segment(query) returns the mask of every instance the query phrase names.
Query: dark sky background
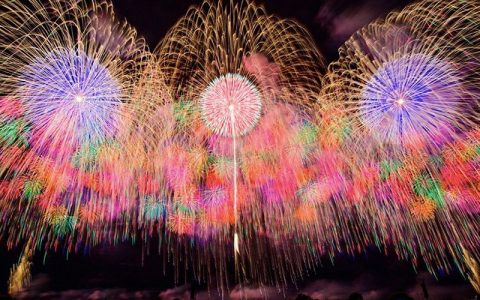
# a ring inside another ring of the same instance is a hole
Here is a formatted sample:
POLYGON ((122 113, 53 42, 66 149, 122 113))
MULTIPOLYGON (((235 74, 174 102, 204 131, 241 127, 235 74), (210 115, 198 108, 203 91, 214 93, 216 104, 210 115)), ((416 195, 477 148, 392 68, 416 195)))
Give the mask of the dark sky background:
MULTIPOLYGON (((100 299, 107 297, 113 299, 156 298, 160 295, 164 299, 189 299, 190 286, 183 281, 177 284, 173 280, 172 266, 168 266, 164 275, 162 258, 154 252, 144 258, 142 264, 142 248, 139 244, 124 243, 115 247, 101 246, 91 250, 89 254, 70 254, 67 260, 65 252, 49 253, 44 260, 43 253, 37 253, 34 259, 32 287, 25 294, 35 298, 39 297, 61 299, 67 298, 100 299)), ((389 296, 402 292, 406 293, 415 299, 423 299, 423 293, 420 284, 424 282, 430 294, 430 299, 473 299, 474 292, 465 279, 457 273, 449 275, 442 274, 437 280, 427 273, 423 267, 415 271, 409 262, 402 262, 391 256, 386 256, 371 248, 364 256, 352 257, 339 254, 333 266, 325 260, 325 265, 296 285, 288 287, 285 294, 279 294, 274 287, 267 287, 262 291, 255 287, 248 287, 245 291, 247 295, 252 297, 266 295, 273 299, 286 297, 292 300, 297 294, 302 293, 317 299, 347 299, 352 292, 360 292, 367 299, 388 299, 389 296)), ((305 26, 312 34, 319 48, 329 62, 337 58, 337 49, 351 34, 374 19, 385 15, 391 10, 402 7, 411 1, 403 0, 262 0, 255 1, 264 5, 268 12, 286 18, 293 18, 305 26)), ((152 50, 169 29, 187 10, 190 5, 202 3, 196 0, 113 0, 117 13, 133 25, 146 39, 152 50)), ((11 266, 17 262, 21 248, 7 251, 4 243, 0 241, 0 298, 5 297, 8 278, 11 266)), ((218 298, 216 291, 209 292, 202 286, 196 286, 197 299, 218 298)), ((240 294, 233 283, 230 298, 234 299, 240 294)))
MULTIPOLYGON (((371 21, 407 4, 413 1, 409 0, 256 0, 255 3, 264 5, 268 12, 284 18, 294 19, 305 26, 312 34, 318 46, 329 61, 336 58, 338 48, 351 34, 371 21)), ((200 5, 203 0, 113 0, 117 13, 129 21, 147 41, 153 49, 166 33, 187 10, 192 5, 200 5)))

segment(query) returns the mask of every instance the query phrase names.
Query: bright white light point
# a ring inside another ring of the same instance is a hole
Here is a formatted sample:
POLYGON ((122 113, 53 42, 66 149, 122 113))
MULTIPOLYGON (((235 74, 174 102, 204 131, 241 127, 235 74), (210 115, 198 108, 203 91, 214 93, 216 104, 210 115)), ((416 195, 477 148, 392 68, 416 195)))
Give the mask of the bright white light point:
POLYGON ((235 233, 234 236, 234 252, 236 253, 240 253, 239 246, 239 238, 238 233, 235 233))
POLYGON ((76 97, 75 95, 75 100, 76 102, 81 103, 85 101, 85 96, 81 95, 77 95, 76 97))
POLYGON ((396 102, 399 106, 401 106, 405 104, 405 99, 401 97, 402 98, 398 98, 396 102))

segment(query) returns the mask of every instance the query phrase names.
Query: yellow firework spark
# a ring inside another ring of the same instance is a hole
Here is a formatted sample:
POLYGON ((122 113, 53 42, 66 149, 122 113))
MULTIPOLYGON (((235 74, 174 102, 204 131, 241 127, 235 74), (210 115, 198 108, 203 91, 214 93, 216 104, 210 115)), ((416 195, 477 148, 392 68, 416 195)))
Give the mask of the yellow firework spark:
POLYGON ((264 9, 246 1, 230 1, 224 6, 220 0, 217 4, 206 0, 201 6, 191 8, 185 17, 179 20, 155 51, 159 60, 159 64, 167 79, 167 84, 172 88, 173 98, 187 97, 199 102, 201 93, 216 79, 227 74, 239 74, 251 79, 260 89, 265 101, 272 101, 272 92, 278 100, 296 104, 306 107, 311 106, 312 98, 320 88, 320 71, 323 67, 323 60, 308 32, 296 22, 281 19, 266 13, 264 9))
POLYGON ((12 267, 8 284, 8 293, 12 296, 16 296, 29 286, 31 281, 31 270, 33 251, 31 247, 31 240, 29 240, 26 245, 21 256, 19 263, 12 267))

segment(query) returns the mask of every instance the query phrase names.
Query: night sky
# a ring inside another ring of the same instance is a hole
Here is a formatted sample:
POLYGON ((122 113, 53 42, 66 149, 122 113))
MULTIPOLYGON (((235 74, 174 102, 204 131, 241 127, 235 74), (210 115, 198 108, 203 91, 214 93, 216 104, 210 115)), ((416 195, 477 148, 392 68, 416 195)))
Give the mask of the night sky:
MULTIPOLYGON (((164 275, 162 258, 154 251, 142 257, 142 245, 125 243, 117 246, 99 246, 87 254, 70 254, 67 259, 65 252, 43 254, 38 252, 34 258, 33 283, 27 294, 33 298, 39 297, 101 299, 107 297, 114 299, 145 298, 155 298, 160 295, 165 299, 188 299, 191 288, 189 278, 180 278, 180 282, 174 283, 172 266, 166 266, 164 275)), ((398 261, 393 254, 387 256, 373 248, 362 256, 352 257, 339 254, 333 266, 328 259, 324 259, 324 266, 308 275, 295 286, 290 286, 281 294, 273 287, 267 287, 261 292, 273 299, 284 297, 291 300, 301 293, 319 299, 347 299, 352 292, 359 292, 367 299, 387 299, 396 294, 405 293, 416 299, 423 299, 422 282, 427 288, 431 299, 473 299, 474 291, 459 274, 443 274, 437 280, 427 273, 422 266, 415 271, 410 263, 398 261)), ((317 44, 329 62, 335 59, 338 47, 355 31, 374 19, 383 16, 393 9, 400 8, 410 2, 405 0, 291 0, 287 1, 271 0, 255 1, 264 5, 268 12, 286 18, 293 18, 305 26, 312 34, 317 44)), ((153 49, 169 29, 187 10, 191 4, 200 4, 203 1, 171 0, 115 0, 114 4, 120 19, 124 18, 135 27, 153 49)), ((21 249, 6 250, 4 242, 0 249, 0 297, 6 294, 6 286, 11 266, 17 261, 21 249)), ((197 299, 218 298, 216 290, 208 291, 205 286, 194 286, 197 299)), ((248 287, 247 295, 261 297, 260 291, 256 286, 248 287)), ((238 293, 233 282, 230 297, 234 298, 238 293)))
MULTIPOLYGON (((338 47, 354 32, 376 18, 384 16, 394 9, 402 7, 412 1, 406 0, 283 0, 257 0, 256 4, 262 4, 268 12, 284 18, 288 18, 296 20, 308 29, 328 61, 336 59, 338 47)), ((152 50, 166 33, 185 13, 190 6, 202 4, 203 0, 113 0, 117 13, 128 20, 147 41, 152 50)))

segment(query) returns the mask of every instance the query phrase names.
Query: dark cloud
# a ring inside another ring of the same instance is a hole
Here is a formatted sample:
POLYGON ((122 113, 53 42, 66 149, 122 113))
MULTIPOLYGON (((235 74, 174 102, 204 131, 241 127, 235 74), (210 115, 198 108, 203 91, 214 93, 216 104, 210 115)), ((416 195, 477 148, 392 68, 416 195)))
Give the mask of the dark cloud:
POLYGON ((274 299, 283 298, 286 294, 282 294, 280 290, 276 289, 273 287, 266 286, 262 287, 258 287, 242 286, 238 285, 229 293, 229 298, 233 300, 242 299, 274 299))
POLYGON ((182 286, 176 287, 169 289, 166 290, 159 293, 158 297, 163 300, 173 300, 177 299, 181 300, 182 299, 189 300, 190 298, 190 286, 188 285, 184 285, 182 286))
POLYGON ((376 19, 385 17, 390 12, 396 9, 400 9, 412 1, 404 0, 391 0, 387 1, 381 0, 368 0, 360 1, 338 0, 327 0, 319 9, 315 17, 315 22, 313 26, 318 26, 325 35, 318 42, 329 59, 336 57, 338 48, 354 33, 376 19))
POLYGON ((415 299, 422 299, 423 295, 421 284, 423 282, 427 288, 430 299, 474 299, 475 293, 472 287, 468 284, 466 280, 459 280, 449 281, 441 278, 437 279, 429 274, 425 272, 421 272, 417 277, 417 284, 411 287, 406 291, 415 299))
MULTIPOLYGON (((432 275, 422 272, 415 278, 415 282, 408 286, 404 286, 393 280, 389 282, 385 282, 382 278, 377 278, 375 274, 367 271, 351 282, 345 282, 340 279, 334 280, 317 280, 310 283, 299 292, 309 296, 314 299, 346 299, 354 292, 360 293, 365 299, 372 300, 377 300, 388 299, 396 294, 404 293, 415 299, 423 299, 424 294, 420 283, 424 282, 429 295, 431 299, 473 299, 475 295, 473 289, 464 282, 448 283, 444 283, 435 279, 432 275)), ((402 277, 402 274, 397 275, 402 277)))

